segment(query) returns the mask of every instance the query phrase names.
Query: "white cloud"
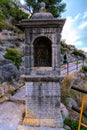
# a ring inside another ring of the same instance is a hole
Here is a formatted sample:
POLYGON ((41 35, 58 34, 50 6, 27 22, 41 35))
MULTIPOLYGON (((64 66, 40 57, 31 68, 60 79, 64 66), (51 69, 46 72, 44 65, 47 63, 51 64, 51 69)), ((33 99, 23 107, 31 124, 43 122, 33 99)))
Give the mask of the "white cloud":
POLYGON ((68 16, 64 26, 62 33, 62 39, 65 39, 67 44, 78 45, 82 45, 82 42, 77 40, 80 38, 80 37, 78 33, 78 31, 74 26, 75 23, 78 18, 79 18, 80 14, 79 13, 76 17, 75 15, 75 18, 69 17, 68 16), (77 43, 77 41, 78 41, 78 42, 77 43))
POLYGON ((77 28, 81 29, 85 29, 83 28, 87 27, 87 21, 84 22, 77 28))
POLYGON ((23 4, 24 6, 25 1, 24 0, 20 0, 21 4, 23 4))
POLYGON ((85 13, 84 11, 83 19, 87 18, 87 10, 85 13))
POLYGON ((76 15, 74 19, 74 22, 78 20, 80 18, 81 14, 82 13, 80 13, 76 15))

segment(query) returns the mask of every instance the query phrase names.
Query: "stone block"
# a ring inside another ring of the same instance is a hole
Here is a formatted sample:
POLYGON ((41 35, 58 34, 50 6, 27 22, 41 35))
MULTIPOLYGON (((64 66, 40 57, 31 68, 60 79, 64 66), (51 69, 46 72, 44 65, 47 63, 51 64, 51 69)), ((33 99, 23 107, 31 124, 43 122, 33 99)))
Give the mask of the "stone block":
POLYGON ((44 82, 27 82, 26 85, 26 96, 27 94, 26 101, 26 116, 24 122, 26 124, 35 125, 36 123, 36 126, 44 126, 61 127, 61 129, 63 125, 62 114, 61 116, 60 105, 60 97, 61 95, 60 90, 60 86, 59 82, 46 82, 42 81, 44 82))

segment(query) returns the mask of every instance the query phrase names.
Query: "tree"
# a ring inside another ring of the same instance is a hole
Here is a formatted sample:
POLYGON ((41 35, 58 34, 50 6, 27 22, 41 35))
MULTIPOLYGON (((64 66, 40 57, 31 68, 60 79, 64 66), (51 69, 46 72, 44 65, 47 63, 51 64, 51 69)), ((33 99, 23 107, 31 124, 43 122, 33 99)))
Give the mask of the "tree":
POLYGON ((3 13, 3 14, 6 18, 9 17, 9 11, 12 7, 14 3, 13 4, 12 0, 0 0, 0 9, 3 13))
MULTIPOLYGON (((66 4, 61 1, 63 0, 43 0, 43 2, 47 3, 46 4, 46 8, 47 12, 48 12, 52 13, 54 17, 60 17, 62 12, 66 11, 65 10, 66 4)), ((42 2, 42 0, 26 0, 27 4, 29 8, 29 10, 31 13, 32 14, 39 11, 40 7, 40 4, 38 3, 42 2)))
POLYGON ((12 22, 13 24, 17 24, 20 20, 25 19, 29 18, 28 17, 28 14, 27 14, 21 10, 17 7, 13 8, 11 8, 10 11, 10 15, 13 17, 12 22))
POLYGON ((11 20, 9 21, 13 23, 11 24, 17 24, 19 20, 20 21, 22 19, 27 19, 28 18, 28 14, 27 14, 21 10, 19 8, 16 4, 16 3, 13 2, 13 0, 0 0, 0 32, 3 28, 4 29, 7 27, 6 22, 7 19, 11 20))

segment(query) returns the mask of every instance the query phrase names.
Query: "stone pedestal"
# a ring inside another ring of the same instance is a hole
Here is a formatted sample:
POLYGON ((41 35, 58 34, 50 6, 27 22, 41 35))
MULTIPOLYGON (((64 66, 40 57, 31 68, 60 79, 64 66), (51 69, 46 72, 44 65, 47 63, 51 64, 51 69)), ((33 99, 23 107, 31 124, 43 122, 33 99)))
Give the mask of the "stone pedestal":
POLYGON ((63 121, 60 109, 60 98, 61 94, 60 87, 60 83, 59 83, 62 78, 63 77, 59 77, 51 76, 50 77, 44 76, 27 76, 25 77, 26 85, 26 116, 24 120, 24 124, 26 124, 34 126, 47 126, 54 127, 63 128, 63 121))

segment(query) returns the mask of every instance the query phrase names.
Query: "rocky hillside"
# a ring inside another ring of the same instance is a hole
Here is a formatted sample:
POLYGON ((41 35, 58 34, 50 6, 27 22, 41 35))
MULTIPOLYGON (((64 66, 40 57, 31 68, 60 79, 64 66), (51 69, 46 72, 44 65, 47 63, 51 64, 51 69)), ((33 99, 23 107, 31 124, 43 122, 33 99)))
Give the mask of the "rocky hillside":
MULTIPOLYGON (((12 57, 14 53, 10 52, 10 54, 9 56, 7 52, 8 59, 7 60, 4 56, 6 53, 6 48, 8 47, 10 48, 19 50, 19 53, 20 51, 22 55, 22 52, 24 44, 24 32, 17 27, 16 24, 17 24, 19 20, 23 19, 28 18, 28 15, 21 11, 15 3, 10 0, 0 0, 0 98, 2 100, 4 96, 4 94, 10 95, 9 94, 14 92, 19 86, 21 86, 20 76, 20 72, 16 66, 15 65, 14 59, 13 60, 9 60, 15 57, 12 57)), ((16 50, 15 53, 17 52, 16 50)))
POLYGON ((78 49, 73 45, 68 45, 65 41, 61 41, 61 56, 63 60, 63 56, 66 55, 67 57, 68 62, 70 62, 81 59, 85 59, 86 55, 85 57, 84 51, 78 49))

